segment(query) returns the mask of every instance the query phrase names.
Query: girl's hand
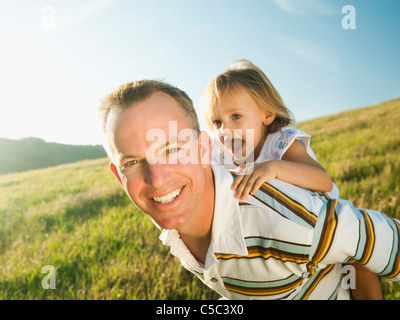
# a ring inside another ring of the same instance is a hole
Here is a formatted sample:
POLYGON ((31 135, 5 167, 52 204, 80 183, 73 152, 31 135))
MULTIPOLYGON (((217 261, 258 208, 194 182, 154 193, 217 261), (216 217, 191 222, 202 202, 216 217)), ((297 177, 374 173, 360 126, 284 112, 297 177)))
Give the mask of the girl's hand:
POLYGON ((239 166, 236 179, 233 183, 231 188, 236 191, 235 198, 243 200, 246 200, 249 194, 253 195, 261 187, 264 182, 275 179, 277 176, 276 165, 276 160, 268 160, 257 163, 253 163, 239 166))

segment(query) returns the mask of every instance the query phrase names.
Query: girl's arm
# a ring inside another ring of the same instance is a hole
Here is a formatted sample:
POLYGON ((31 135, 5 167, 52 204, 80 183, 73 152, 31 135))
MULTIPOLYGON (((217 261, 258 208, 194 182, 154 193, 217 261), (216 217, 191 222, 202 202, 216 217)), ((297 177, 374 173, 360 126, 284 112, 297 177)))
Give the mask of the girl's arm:
POLYGON ((314 191, 325 192, 331 191, 333 187, 333 183, 331 178, 322 166, 316 161, 309 156, 305 148, 300 142, 296 140, 292 144, 282 157, 282 160, 269 160, 254 164, 254 166, 243 166, 239 167, 238 175, 231 188, 236 191, 235 197, 241 199, 246 199, 249 193, 254 194, 261 186, 265 182, 274 179, 278 179, 300 187, 314 191))
POLYGON ((309 156, 304 146, 300 142, 295 140, 282 157, 282 161, 276 161, 276 179, 278 179, 310 190, 322 192, 327 192, 331 191, 333 187, 333 183, 331 178, 324 168, 319 163, 309 156))

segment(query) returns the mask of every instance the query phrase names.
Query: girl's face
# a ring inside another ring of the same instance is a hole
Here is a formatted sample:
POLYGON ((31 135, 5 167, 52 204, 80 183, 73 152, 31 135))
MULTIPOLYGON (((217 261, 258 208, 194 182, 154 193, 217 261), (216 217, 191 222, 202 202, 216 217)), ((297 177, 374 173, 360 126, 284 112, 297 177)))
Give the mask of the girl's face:
POLYGON ((273 122, 276 115, 260 108, 255 101, 242 86, 237 86, 228 90, 221 101, 219 108, 215 108, 210 114, 210 118, 212 122, 215 135, 228 151, 237 159, 246 160, 253 163, 258 157, 265 141, 267 134, 267 126, 273 122))

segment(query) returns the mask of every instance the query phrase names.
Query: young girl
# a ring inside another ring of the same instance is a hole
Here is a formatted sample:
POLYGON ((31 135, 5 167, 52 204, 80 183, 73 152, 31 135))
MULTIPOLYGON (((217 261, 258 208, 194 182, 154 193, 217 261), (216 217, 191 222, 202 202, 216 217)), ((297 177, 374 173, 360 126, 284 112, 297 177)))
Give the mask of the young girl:
MULTIPOLYGON (((274 179, 278 179, 314 191, 328 193, 331 198, 339 198, 339 190, 323 167, 318 163, 315 155, 310 147, 310 136, 299 129, 288 126, 294 122, 292 114, 285 106, 280 96, 262 70, 247 60, 240 60, 226 71, 217 76, 208 86, 203 98, 205 119, 209 127, 213 130, 216 137, 222 147, 214 154, 214 161, 224 164, 229 168, 229 164, 238 167, 237 176, 231 188, 236 191, 235 198, 245 200, 249 194, 254 194, 264 182, 274 179)), ((356 289, 352 291, 354 299, 382 299, 381 287, 378 277, 360 264, 354 263, 356 274, 356 289)))

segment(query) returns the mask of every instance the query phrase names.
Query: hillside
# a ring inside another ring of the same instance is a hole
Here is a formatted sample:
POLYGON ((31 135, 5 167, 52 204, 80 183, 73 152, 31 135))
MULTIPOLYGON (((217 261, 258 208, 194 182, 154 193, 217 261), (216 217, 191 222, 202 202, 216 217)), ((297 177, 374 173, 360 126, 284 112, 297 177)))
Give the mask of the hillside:
POLYGON ((312 136, 311 144, 321 164, 328 170, 340 189, 342 198, 352 200, 357 207, 372 208, 400 219, 400 99, 395 99, 377 105, 336 114, 300 123, 296 126, 312 136))
POLYGON ((17 140, 0 138, 0 175, 2 174, 25 171, 53 166, 88 159, 93 159, 106 157, 106 154, 102 146, 85 145, 70 145, 55 143, 48 143, 41 139, 32 137, 17 140))
MULTIPOLYGON (((135 209, 109 171, 106 158, 68 164, 50 168, 0 176, 0 299, 217 299, 217 295, 208 289, 196 278, 184 270, 158 239, 159 232, 144 214, 135 209), (41 283, 43 277, 42 266, 51 265, 56 269, 56 289, 43 289, 41 283)), ((400 125, 400 98, 374 106, 350 111, 301 123, 297 126, 312 135, 312 146, 320 161, 330 172, 341 190, 342 197, 353 201, 356 205, 380 210, 393 217, 400 218, 400 125)), ((400 285, 383 282, 385 299, 400 299, 400 285)))

